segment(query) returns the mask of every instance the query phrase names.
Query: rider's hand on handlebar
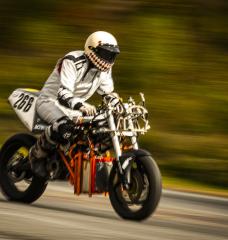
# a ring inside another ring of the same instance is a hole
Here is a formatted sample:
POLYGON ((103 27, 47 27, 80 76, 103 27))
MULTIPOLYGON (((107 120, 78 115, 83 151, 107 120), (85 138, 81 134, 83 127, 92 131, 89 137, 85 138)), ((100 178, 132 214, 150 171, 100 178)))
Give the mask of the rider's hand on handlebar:
POLYGON ((80 111, 82 112, 83 116, 94 116, 96 113, 96 108, 95 106, 85 102, 81 104, 83 105, 79 108, 79 112, 80 111))

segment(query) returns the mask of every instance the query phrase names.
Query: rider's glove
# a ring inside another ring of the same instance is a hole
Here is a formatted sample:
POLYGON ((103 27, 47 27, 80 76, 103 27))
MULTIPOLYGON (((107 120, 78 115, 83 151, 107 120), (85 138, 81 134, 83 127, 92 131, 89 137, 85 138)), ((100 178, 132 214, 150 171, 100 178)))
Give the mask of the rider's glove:
POLYGON ((89 104, 85 102, 83 102, 82 104, 81 102, 81 106, 77 109, 80 111, 81 111, 84 116, 94 116, 96 113, 96 107, 93 105, 89 104))

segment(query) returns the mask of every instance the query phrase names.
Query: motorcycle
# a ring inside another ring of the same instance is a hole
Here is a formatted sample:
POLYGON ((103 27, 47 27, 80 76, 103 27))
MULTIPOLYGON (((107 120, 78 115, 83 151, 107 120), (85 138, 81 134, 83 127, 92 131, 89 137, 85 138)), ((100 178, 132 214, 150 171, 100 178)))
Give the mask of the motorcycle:
POLYGON ((79 116, 72 118, 75 122, 75 129, 71 143, 64 145, 58 145, 56 149, 48 156, 46 167, 49 173, 49 178, 45 179, 33 174, 28 157, 30 148, 34 145, 37 139, 35 136, 42 133, 48 125, 38 116, 35 106, 40 92, 30 89, 17 89, 9 96, 9 102, 19 118, 31 133, 20 133, 11 137, 3 144, 0 154, 0 186, 4 195, 8 200, 26 203, 31 203, 38 199, 44 192, 49 181, 60 180, 68 180, 73 187, 75 195, 79 195, 86 192, 90 197, 94 194, 101 194, 108 195, 112 206, 118 215, 124 219, 135 220, 139 221, 147 218, 154 212, 159 202, 161 194, 161 177, 159 169, 156 163, 149 152, 138 147, 138 136, 147 132, 150 128, 148 120, 148 112, 145 106, 145 100, 144 96, 141 92, 141 102, 137 105, 131 96, 126 103, 119 102, 115 104, 105 98, 97 109, 96 116, 79 116))

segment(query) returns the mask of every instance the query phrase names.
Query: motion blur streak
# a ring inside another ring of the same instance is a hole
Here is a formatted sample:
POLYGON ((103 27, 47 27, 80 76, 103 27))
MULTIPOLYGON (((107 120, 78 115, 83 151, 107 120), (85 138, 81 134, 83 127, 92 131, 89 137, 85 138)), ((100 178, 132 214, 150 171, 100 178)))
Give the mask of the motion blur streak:
POLYGON ((82 195, 79 197, 72 196, 72 189, 65 183, 56 183, 50 184, 43 197, 35 203, 29 206, 15 203, 10 203, 0 198, 1 207, 0 212, 0 217, 1 221, 0 228, 0 239, 32 239, 36 240, 81 239, 119 239, 123 240, 127 239, 168 240, 172 239, 189 240, 195 239, 200 240, 224 240, 228 238, 228 199, 208 197, 196 195, 165 191, 159 208, 155 215, 145 221, 137 223, 137 222, 124 221, 117 216, 111 206, 108 199, 103 196, 97 196, 90 198, 82 195))
POLYGON ((124 98, 130 95, 137 98, 136 94, 140 91, 145 93, 152 128, 150 133, 142 139, 141 146, 147 148, 153 155, 162 171, 162 175, 188 179, 219 187, 228 188, 228 84, 228 0, 166 0, 162 1, 136 0, 123 1, 119 0, 86 0, 82 1, 60 0, 17 0, 0 1, 0 123, 0 144, 11 134, 24 130, 7 104, 7 97, 17 87, 32 87, 40 89, 58 59, 71 50, 83 49, 85 40, 90 33, 99 30, 105 30, 114 34, 118 40, 121 52, 114 67, 114 74, 116 91, 124 98))

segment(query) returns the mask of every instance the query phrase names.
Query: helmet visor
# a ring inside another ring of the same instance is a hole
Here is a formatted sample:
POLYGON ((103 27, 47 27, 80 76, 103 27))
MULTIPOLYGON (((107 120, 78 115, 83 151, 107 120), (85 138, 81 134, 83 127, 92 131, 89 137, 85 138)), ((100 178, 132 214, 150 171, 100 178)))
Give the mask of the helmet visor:
POLYGON ((113 63, 114 62, 117 55, 120 52, 118 46, 108 46, 102 45, 104 46, 98 46, 95 50, 96 55, 100 58, 110 63, 113 63))

